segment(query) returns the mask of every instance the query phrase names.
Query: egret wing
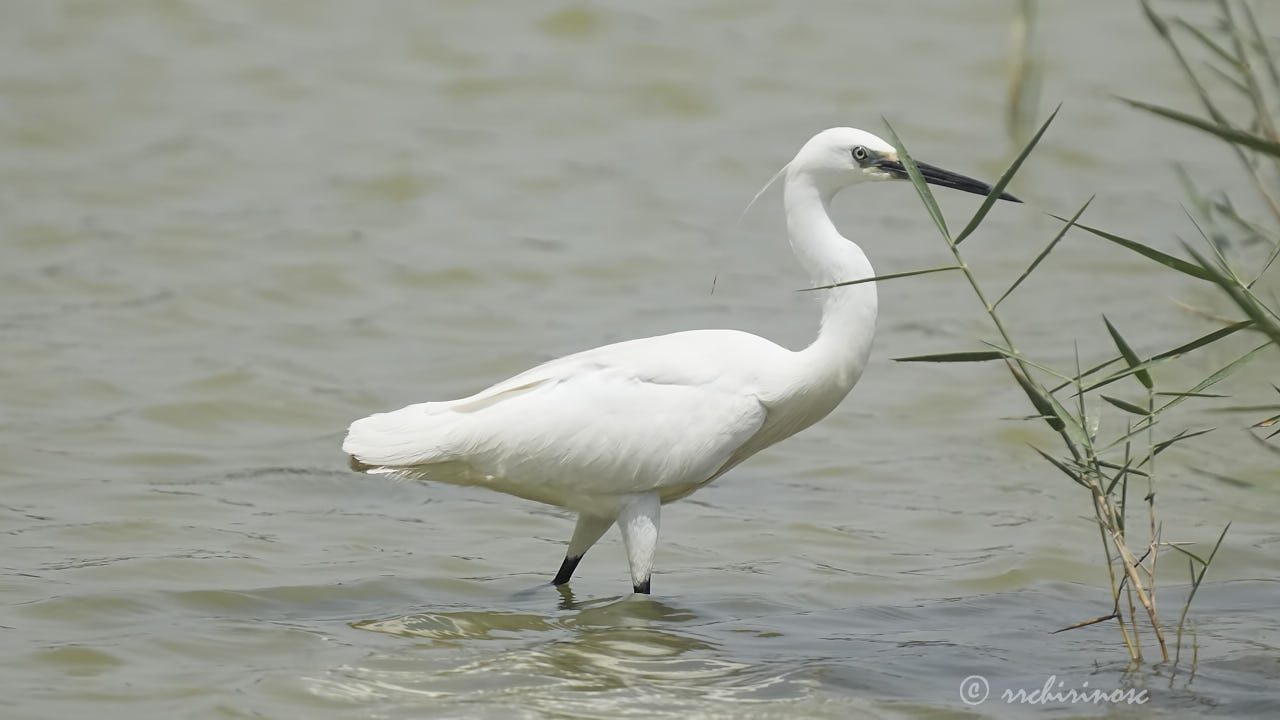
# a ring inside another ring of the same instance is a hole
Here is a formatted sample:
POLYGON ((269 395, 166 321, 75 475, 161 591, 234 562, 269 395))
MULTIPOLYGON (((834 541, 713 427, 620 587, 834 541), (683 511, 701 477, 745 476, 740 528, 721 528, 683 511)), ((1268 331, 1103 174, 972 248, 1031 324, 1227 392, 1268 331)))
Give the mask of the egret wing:
POLYGON ((352 425, 343 448, 363 464, 393 470, 412 470, 429 479, 486 486, 520 496, 572 507, 575 495, 604 495, 661 490, 664 495, 703 483, 716 474, 731 456, 763 426, 767 412, 750 387, 681 363, 638 363, 636 352, 628 352, 629 363, 601 353, 566 358, 535 369, 468 398, 452 402, 420 404, 362 419, 352 425))

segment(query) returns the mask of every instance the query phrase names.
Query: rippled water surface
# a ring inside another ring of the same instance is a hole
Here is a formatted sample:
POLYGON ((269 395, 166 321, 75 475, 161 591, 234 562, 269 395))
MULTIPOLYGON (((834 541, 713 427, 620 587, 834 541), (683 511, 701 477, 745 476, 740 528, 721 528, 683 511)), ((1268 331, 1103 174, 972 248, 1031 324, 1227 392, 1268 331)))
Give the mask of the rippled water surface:
MULTIPOLYGON (((1053 440, 1015 419, 1027 411, 997 367, 895 365, 890 357, 974 347, 989 330, 963 281, 942 274, 882 284, 880 330, 871 366, 850 399, 827 420, 665 511, 652 599, 630 598, 621 544, 612 534, 585 559, 569 593, 547 586, 573 522, 561 512, 478 491, 362 477, 348 472, 338 444, 350 419, 413 401, 461 396, 549 357, 619 339, 697 327, 741 327, 798 348, 813 335, 817 315, 784 241, 776 193, 734 224, 752 194, 816 129, 844 123, 879 131, 888 116, 919 158, 992 179, 1016 151, 1004 129, 1012 3, 691 2, 621 3, 46 1, 0 7, 0 467, 0 714, 7 718, 470 717, 939 717, 962 711, 960 682, 981 674, 993 695, 976 713, 1137 714, 1135 708, 1072 704, 1016 708, 997 701, 1001 690, 1045 685, 1148 691, 1147 713, 1266 716, 1280 707, 1280 565, 1276 466, 1232 414, 1185 415, 1187 423, 1220 427, 1213 439, 1162 454, 1164 537, 1211 543, 1227 520, 1235 523, 1194 609, 1197 667, 1127 669, 1116 631, 1106 625, 1053 636, 1049 631, 1107 612, 1107 581, 1086 499, 1025 446, 1053 440), (1228 471, 1239 483, 1219 483, 1191 468, 1228 471)), ((1029 204, 999 207, 970 245, 973 265, 997 287, 1018 273, 1056 229, 1040 210, 1070 213, 1094 192, 1093 223, 1169 247, 1189 234, 1171 161, 1247 203, 1249 189, 1220 143, 1122 108, 1112 93, 1194 109, 1184 82, 1132 3, 1046 3, 1041 12, 1042 97, 1065 108, 1013 188, 1029 204)), ((1227 310, 1209 293, 1087 236, 1072 235, 1006 307, 1021 339, 1048 360, 1068 365, 1076 337, 1087 362, 1108 352, 1098 317, 1104 310, 1144 352, 1168 348, 1213 326, 1177 303, 1227 310)), ((837 201, 837 221, 884 273, 946 263, 948 256, 908 186, 862 187, 837 201)), ((1228 385, 1243 398, 1277 378, 1273 354, 1228 385)), ((1171 371, 1196 380, 1239 351, 1224 347, 1171 371)), ((956 224, 979 202, 972 196, 939 195, 956 224)), ((1172 616, 1187 590, 1170 576, 1159 603, 1172 616)))

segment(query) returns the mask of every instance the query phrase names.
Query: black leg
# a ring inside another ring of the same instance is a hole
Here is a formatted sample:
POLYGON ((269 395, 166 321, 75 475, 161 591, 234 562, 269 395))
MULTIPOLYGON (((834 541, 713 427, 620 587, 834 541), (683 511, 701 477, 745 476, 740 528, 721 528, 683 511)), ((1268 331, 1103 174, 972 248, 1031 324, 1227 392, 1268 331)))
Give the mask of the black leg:
POLYGON ((566 556, 560 568, 552 582, 553 585, 562 585, 569 582, 572 575, 582 558, 582 555, 572 557, 566 556))
POLYGON ((633 586, 634 593, 650 595, 650 578, 646 578, 641 583, 633 586))

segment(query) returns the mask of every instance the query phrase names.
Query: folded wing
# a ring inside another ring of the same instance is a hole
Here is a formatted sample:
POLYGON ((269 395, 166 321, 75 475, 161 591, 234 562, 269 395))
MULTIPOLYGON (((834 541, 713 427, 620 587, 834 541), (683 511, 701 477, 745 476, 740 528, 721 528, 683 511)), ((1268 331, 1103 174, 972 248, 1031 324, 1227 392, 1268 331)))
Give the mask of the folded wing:
POLYGON ((483 486, 543 502, 575 508, 575 499, 659 490, 663 496, 678 496, 710 479, 764 424, 767 412, 750 385, 737 378, 698 370, 698 363, 671 357, 645 362, 663 347, 635 347, 635 342, 564 358, 531 370, 470 397, 455 401, 417 404, 392 412, 373 415, 353 423, 342 448, 373 471, 405 472, 440 481, 483 486))

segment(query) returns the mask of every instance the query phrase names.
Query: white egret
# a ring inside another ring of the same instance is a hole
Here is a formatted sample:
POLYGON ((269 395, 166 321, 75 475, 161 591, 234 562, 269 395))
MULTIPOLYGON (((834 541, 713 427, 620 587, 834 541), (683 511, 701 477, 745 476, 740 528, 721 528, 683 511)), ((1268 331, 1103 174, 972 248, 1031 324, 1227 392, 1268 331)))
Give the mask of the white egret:
MULTIPOLYGON (((649 593, 662 505, 686 497, 757 452, 808 427, 831 412, 857 382, 867 362, 875 329, 877 302, 875 282, 826 289, 818 337, 805 349, 794 352, 753 334, 727 329, 695 330, 616 343, 552 360, 461 400, 420 403, 352 422, 343 445, 354 469, 491 489, 577 512, 577 522, 554 584, 566 583, 589 548, 615 523, 621 531, 635 593, 649 593)), ((893 146, 871 133, 851 128, 831 128, 812 137, 785 168, 783 195, 788 237, 794 253, 816 287, 874 276, 863 250, 837 232, 827 209, 842 188, 866 181, 906 178, 906 172, 893 146)), ((985 196, 992 188, 976 180, 918 162, 925 181, 985 196)))

